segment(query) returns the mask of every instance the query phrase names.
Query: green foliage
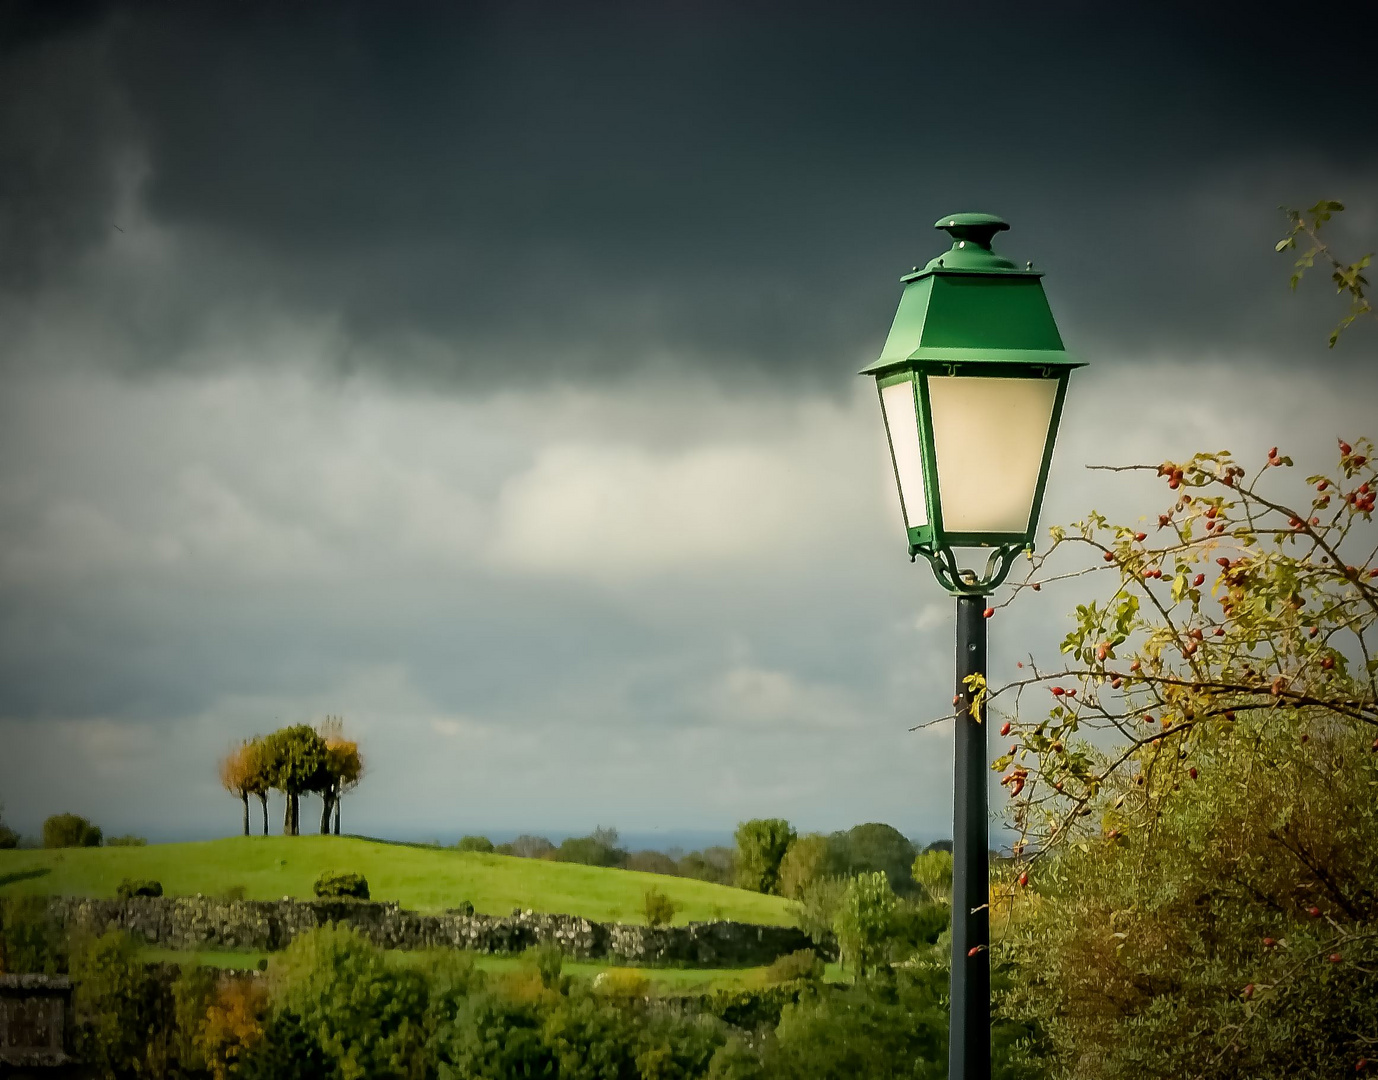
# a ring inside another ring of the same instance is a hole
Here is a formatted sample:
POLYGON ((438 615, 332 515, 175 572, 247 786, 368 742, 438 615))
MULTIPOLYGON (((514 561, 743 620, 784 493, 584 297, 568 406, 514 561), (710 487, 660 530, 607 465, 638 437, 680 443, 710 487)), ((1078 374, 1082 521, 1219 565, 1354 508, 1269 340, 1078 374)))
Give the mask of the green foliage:
MULTIPOLYGON (((1169 800, 1153 826, 1063 849, 1037 870, 1035 897, 1023 899, 999 952, 1019 974, 1011 1008, 1046 1029, 1057 1059, 1073 1077, 1196 1076, 1208 1064, 1219 1075, 1272 1078, 1345 1075, 1368 1053, 1378 1025, 1378 837, 1378 759, 1366 732, 1311 726, 1308 742, 1273 728, 1273 719, 1248 714, 1227 734, 1215 733, 1196 749, 1201 769, 1190 798, 1169 800)), ((1117 797, 1107 792, 1096 808, 1108 811, 1117 797)))
POLYGON ((818 946, 824 946, 833 940, 833 928, 847 890, 847 881, 841 878, 824 878, 815 881, 806 887, 795 909, 796 921, 801 930, 818 946))
POLYGON ((68 812, 51 816, 44 821, 42 828, 43 848, 100 847, 102 840, 102 830, 83 817, 68 812))
POLYGON ((735 832, 737 883, 739 887, 762 893, 777 893, 780 865, 790 845, 795 839, 795 832, 786 820, 777 819, 755 819, 740 823, 735 832))
POLYGON ((782 983, 802 980, 816 983, 822 981, 824 974, 824 963, 817 953, 807 948, 779 957, 769 965, 765 973, 765 980, 770 983, 782 983))
POLYGON ((66 939, 59 924, 50 913, 46 899, 41 897, 12 897, 0 901, 0 972, 58 974, 67 970, 68 961, 66 939))
POLYGON ((1333 349, 1344 331, 1361 315, 1375 316, 1375 310, 1366 293, 1369 283, 1364 273, 1372 262, 1372 252, 1353 263, 1344 263, 1320 237, 1323 226, 1345 208, 1340 202, 1324 200, 1305 211, 1282 207, 1289 223, 1288 234, 1274 246, 1278 252, 1296 250, 1299 238, 1305 237, 1310 246, 1296 258, 1290 283, 1294 291, 1305 273, 1314 267, 1316 258, 1320 257, 1331 266, 1331 278, 1338 294, 1347 296, 1350 302, 1349 310, 1330 334, 1329 345, 1333 349))
POLYGON ((931 848, 916 856, 912 865, 912 877, 934 902, 951 903, 954 861, 953 854, 950 850, 931 848))
POLYGON ((829 839, 829 863, 832 874, 846 877, 879 872, 885 873, 893 890, 902 895, 909 895, 915 891, 911 868, 917 852, 913 844, 893 827, 880 823, 869 823, 856 826, 846 831, 833 834, 829 839))
POLYGON ((242 1059, 237 1074, 239 1080, 337 1080, 342 1074, 336 1061, 329 1057, 312 1031, 308 1029, 302 1017, 290 1012, 279 1012, 272 1016, 265 1028, 262 1037, 242 1059))
POLYGON ((325 740, 310 725, 300 724, 279 729, 263 739, 261 745, 264 757, 261 767, 271 786, 290 794, 315 790, 322 785, 326 778, 327 757, 325 740))
POLYGON ((939 1080, 947 1075, 946 1046, 947 1011, 944 1007, 945 972, 904 971, 884 980, 868 980, 847 990, 810 995, 783 1010, 779 1025, 763 1056, 768 1077, 808 1077, 812 1080, 854 1080, 865 1077, 912 1078, 916 1080, 939 1080))
POLYGON ((590 836, 566 838, 551 856, 557 861, 580 863, 586 865, 606 867, 621 867, 626 862, 627 852, 618 846, 618 835, 616 830, 599 828, 590 836))
POLYGON ((148 842, 146 838, 131 834, 123 834, 106 838, 104 842, 105 846, 110 847, 141 847, 146 846, 148 842))
POLYGON ((161 897, 163 893, 163 888, 160 882, 152 879, 135 879, 125 878, 117 885, 116 894, 117 899, 129 899, 133 897, 161 897))
POLYGON ((168 970, 145 965, 139 960, 137 944, 125 933, 113 929, 96 938, 78 938, 71 947, 70 970, 74 985, 73 1009, 76 1022, 75 1043, 78 1056, 97 1067, 103 1074, 117 1077, 159 1075, 166 1069, 176 1034, 173 1018, 175 1013, 168 970))
POLYGON ((654 927, 671 924, 678 908, 674 901, 659 889, 653 886, 645 891, 643 901, 643 912, 647 926, 654 927))
POLYGON ((18 847, 21 839, 18 833, 12 828, 0 821, 0 849, 14 849, 18 847))
POLYGON ((728 988, 715 991, 700 1003, 704 1013, 740 1030, 757 1031, 773 1028, 779 1023, 783 1009, 800 999, 801 987, 797 982, 764 987, 728 988))
POLYGON ((645 998, 650 992, 650 980, 638 969, 623 967, 614 967, 601 972, 593 981, 593 989, 603 995, 616 998, 645 998))
POLYGON ((368 882, 364 876, 358 873, 342 871, 326 871, 317 878, 313 886, 314 895, 319 898, 346 898, 366 900, 370 897, 368 882))
POLYGON ((344 1080, 359 1080, 366 1077, 408 1077, 414 1075, 426 1037, 427 989, 425 977, 417 970, 389 964, 381 952, 352 930, 328 926, 297 937, 269 966, 274 987, 273 1016, 297 1016, 332 1071, 344 1080))
POLYGON ((814 833, 799 837, 790 844, 781 862, 779 872, 779 891, 781 895, 796 901, 801 900, 808 887, 828 875, 830 846, 828 838, 820 834, 814 833))
POLYGON ((485 836, 464 836, 458 842, 456 846, 459 851, 486 853, 494 853, 494 844, 485 836))
POLYGON ((529 948, 523 956, 526 961, 538 975, 542 985, 549 990, 562 991, 567 988, 568 981, 562 977, 564 958, 563 951, 557 943, 547 942, 529 948))
POLYGON ((719 846, 711 846, 700 851, 691 852, 681 857, 678 862, 678 872, 680 876, 723 885, 732 885, 736 879, 736 849, 719 846))
POLYGON ((887 940, 890 936, 897 901, 885 875, 884 871, 857 875, 849 880, 833 925, 843 963, 853 968, 858 976, 864 976, 882 961, 887 940))

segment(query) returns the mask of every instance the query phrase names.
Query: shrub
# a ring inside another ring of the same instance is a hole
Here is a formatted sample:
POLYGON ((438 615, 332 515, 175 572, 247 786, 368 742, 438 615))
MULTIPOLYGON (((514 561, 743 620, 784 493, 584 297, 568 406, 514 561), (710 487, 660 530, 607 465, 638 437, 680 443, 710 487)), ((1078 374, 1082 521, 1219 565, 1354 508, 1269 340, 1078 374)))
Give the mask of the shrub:
POLYGON ((848 883, 835 919, 834 928, 843 962, 852 966, 858 976, 863 976, 881 961, 886 942, 891 932, 896 898, 883 871, 855 876, 848 883))
POLYGON ((221 893, 222 898, 231 901, 241 901, 245 899, 247 895, 247 888, 242 884, 233 884, 225 887, 221 893))
POLYGON ((139 847, 146 846, 148 842, 146 838, 131 834, 124 834, 104 839, 105 846, 112 847, 139 847))
POLYGON ((0 972, 58 974, 67 970, 67 947, 61 926, 51 913, 44 897, 13 897, 0 900, 0 972))
MULTIPOLYGON (((351 928, 325 926, 296 937, 270 964, 270 977, 274 981, 273 1014, 280 1027, 265 1029, 264 1043, 301 1043, 298 1027, 309 1036, 309 1041, 330 1066, 311 1075, 324 1076, 338 1075, 345 1080, 409 1076, 412 1064, 422 1057, 428 996, 425 976, 411 967, 389 964, 384 954, 351 928)), ((277 1052, 271 1046, 260 1055, 265 1061, 277 1052)))
POLYGON ((566 981, 562 979, 563 953, 559 945, 553 942, 547 942, 529 948, 524 955, 524 960, 538 975, 542 984, 546 989, 559 991, 565 989, 566 981))
POLYGON ((87 819, 71 813, 64 813, 51 816, 44 821, 42 828, 43 848, 93 847, 100 846, 102 839, 102 832, 100 828, 91 824, 87 819))
POLYGON ((456 845, 457 850, 468 852, 493 853, 495 849, 493 843, 485 836, 463 836, 456 845))
POLYGON ((648 926, 653 927, 670 924, 679 909, 679 905, 656 887, 652 886, 646 890, 643 896, 643 912, 648 926))
POLYGON ((18 833, 7 825, 0 823, 0 849, 13 849, 18 847, 20 842, 20 838, 18 833))
POLYGON ((930 847, 915 857, 912 867, 912 875, 917 884, 921 886, 934 901, 945 903, 951 903, 954 859, 951 851, 930 847))
POLYGON ((235 1076, 242 1080, 319 1080, 340 1075, 312 1032, 308 1031, 301 1017, 291 1012, 279 1012, 270 1017, 264 1028, 262 1035, 241 1059, 235 1076))
POLYGON ((149 1075, 153 1063, 165 1061, 169 1055, 168 1040, 174 1033, 171 981, 167 969, 149 966, 139 961, 139 947, 129 935, 113 929, 98 937, 77 940, 72 949, 70 967, 74 985, 73 1008, 76 1020, 76 1053, 104 1074, 117 1077, 149 1075))
POLYGON ((947 1076, 946 1046, 947 1010, 944 1005, 946 972, 924 969, 824 994, 806 995, 783 1008, 775 1035, 763 1050, 767 1077, 808 1077, 812 1080, 852 1080, 863 1077, 885 1077, 897 1080, 941 1080, 947 1076))
POLYGON ((764 978, 769 983, 781 983, 801 980, 813 982, 821 981, 824 974, 824 965, 822 959, 812 950, 804 949, 779 957, 768 966, 764 978))
POLYGON ((832 941, 834 923, 846 890, 846 880, 839 878, 822 878, 807 886, 795 909, 796 920, 801 930, 818 946, 824 946, 832 941))
POLYGON ((351 872, 337 871, 326 871, 319 876, 313 886, 313 891, 316 896, 323 899, 348 898, 366 900, 370 898, 368 883, 363 875, 351 872))
POLYGON ((805 890, 816 881, 827 876, 829 849, 829 840, 820 834, 810 834, 798 838, 790 845, 781 861, 779 872, 779 891, 781 895, 794 900, 801 900, 805 890))
POLYGON ((125 878, 119 883, 116 889, 116 895, 118 899, 128 899, 134 897, 161 897, 163 893, 163 888, 160 882, 152 879, 133 879, 125 878))
POLYGON ((472 902, 465 900, 459 902, 456 906, 452 907, 446 910, 450 913, 468 917, 472 917, 475 913, 475 908, 472 902))
POLYGON ((593 981, 593 989, 598 993, 613 998, 642 998, 649 995, 650 985, 648 978, 636 968, 614 967, 599 973, 593 981))
POLYGON ((917 902, 899 898, 892 914, 889 935, 889 952, 891 961, 903 961, 915 953, 936 945, 942 935, 950 927, 950 910, 948 906, 928 901, 917 902))
POLYGON ((221 977, 206 1007, 203 1021, 197 1030, 194 1042, 214 1080, 222 1080, 239 1075, 238 1065, 250 1054, 263 1038, 269 1011, 268 988, 263 980, 238 976, 221 977))

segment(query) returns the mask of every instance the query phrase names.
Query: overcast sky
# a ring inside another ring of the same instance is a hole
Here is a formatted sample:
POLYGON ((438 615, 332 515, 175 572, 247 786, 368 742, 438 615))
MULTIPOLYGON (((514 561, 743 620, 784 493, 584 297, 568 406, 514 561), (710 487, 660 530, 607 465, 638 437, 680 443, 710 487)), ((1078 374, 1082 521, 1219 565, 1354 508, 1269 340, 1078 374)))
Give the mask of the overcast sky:
MULTIPOLYGON (((1334 242, 1353 258, 1378 246, 1378 137, 1372 78, 1375 26, 1357 14, 1313 37, 1310 8, 1210 5, 643 3, 0 5, 0 792, 5 818, 26 833, 59 810, 158 838, 234 832, 239 809, 215 784, 215 756, 241 737, 338 713, 363 742, 371 774, 343 809, 347 830, 449 840, 467 831, 725 833, 746 816, 783 815, 807 830, 881 819, 924 839, 950 833, 950 732, 907 728, 946 709, 952 690, 952 607, 925 567, 909 565, 872 388, 854 373, 880 351, 906 270, 944 248, 931 221, 955 210, 995 211, 1014 224, 1000 250, 1040 268, 1065 340, 1092 364, 1074 380, 1043 523, 1099 507, 1130 519, 1156 510, 1159 492, 1083 468, 1228 447, 1257 459, 1276 443, 1321 469, 1339 435, 1378 434, 1378 333, 1358 324, 1332 352, 1325 338, 1344 308, 1319 274, 1289 294, 1279 206, 1343 200, 1334 242)), ((1046 652, 1065 632, 1067 598, 1047 592, 991 622, 995 678, 1024 651, 1046 652)))

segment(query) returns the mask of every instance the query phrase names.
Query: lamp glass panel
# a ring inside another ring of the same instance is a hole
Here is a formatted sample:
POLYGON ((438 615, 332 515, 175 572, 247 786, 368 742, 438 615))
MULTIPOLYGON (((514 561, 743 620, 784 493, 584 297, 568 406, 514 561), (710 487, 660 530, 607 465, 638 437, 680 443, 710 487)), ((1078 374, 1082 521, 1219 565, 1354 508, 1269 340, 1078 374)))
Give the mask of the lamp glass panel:
POLYGON ((1058 378, 1010 378, 955 376, 929 376, 928 385, 943 530, 950 533, 988 533, 1022 535, 1028 532, 1059 384, 1058 378))
POLYGON ((883 387, 880 392, 894 466, 898 481, 907 527, 915 528, 928 524, 921 451, 913 381, 906 380, 883 387))

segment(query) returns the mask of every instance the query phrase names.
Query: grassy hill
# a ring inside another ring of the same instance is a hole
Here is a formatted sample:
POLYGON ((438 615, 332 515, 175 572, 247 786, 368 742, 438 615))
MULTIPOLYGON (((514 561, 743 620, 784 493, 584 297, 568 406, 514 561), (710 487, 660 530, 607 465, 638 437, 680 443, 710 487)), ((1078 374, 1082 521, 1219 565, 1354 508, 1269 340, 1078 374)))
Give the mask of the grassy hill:
POLYGON ((794 921, 784 899, 684 878, 383 842, 360 838, 311 835, 298 837, 238 837, 214 841, 128 847, 43 850, 0 850, 0 895, 45 894, 111 897, 122 878, 152 878, 161 882, 167 895, 219 895, 239 886, 248 899, 311 898, 314 879, 324 870, 349 870, 366 875, 373 899, 394 901, 414 911, 440 910, 469 900, 481 914, 506 915, 515 907, 577 915, 599 921, 640 922, 643 892, 653 884, 680 905, 676 923, 722 918, 762 924, 790 924, 794 921))

